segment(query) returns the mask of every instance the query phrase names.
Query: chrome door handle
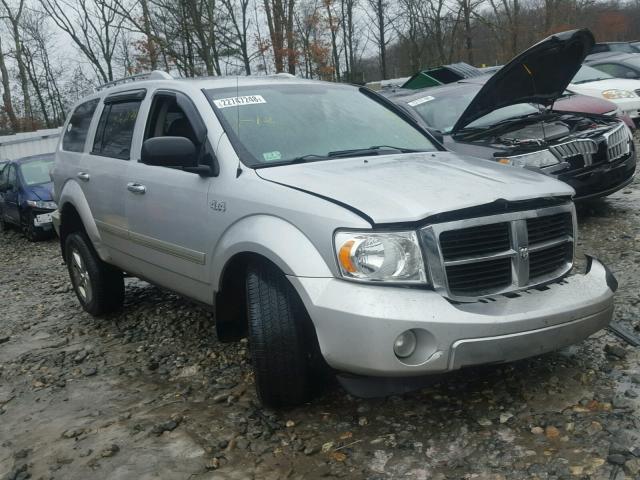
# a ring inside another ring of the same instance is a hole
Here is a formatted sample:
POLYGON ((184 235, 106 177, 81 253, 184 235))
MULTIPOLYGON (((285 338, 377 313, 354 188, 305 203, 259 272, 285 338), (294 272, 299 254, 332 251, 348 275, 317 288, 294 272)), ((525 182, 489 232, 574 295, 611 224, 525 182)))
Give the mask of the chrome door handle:
POLYGON ((133 193, 138 194, 142 194, 146 193, 146 188, 145 186, 138 183, 131 182, 127 184, 127 189, 133 193))
POLYGON ((77 174, 77 178, 85 182, 90 180, 90 176, 88 173, 84 172, 78 172, 77 174))

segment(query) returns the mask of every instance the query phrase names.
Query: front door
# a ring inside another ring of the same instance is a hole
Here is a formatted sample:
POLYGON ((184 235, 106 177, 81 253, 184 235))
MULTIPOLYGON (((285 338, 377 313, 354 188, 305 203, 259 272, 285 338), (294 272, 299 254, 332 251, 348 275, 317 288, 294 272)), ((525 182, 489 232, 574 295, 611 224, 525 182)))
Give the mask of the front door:
MULTIPOLYGON (((139 274, 157 283, 205 302, 212 301, 207 263, 213 239, 207 200, 211 178, 173 168, 148 165, 138 162, 131 162, 127 172, 126 212, 129 224, 130 254, 143 262, 139 274)), ((187 97, 177 92, 158 92, 153 97, 143 139, 161 136, 177 136, 190 138, 199 150, 207 147, 206 130, 202 133, 204 126, 193 105, 187 97), (185 106, 194 107, 185 112, 185 106)))

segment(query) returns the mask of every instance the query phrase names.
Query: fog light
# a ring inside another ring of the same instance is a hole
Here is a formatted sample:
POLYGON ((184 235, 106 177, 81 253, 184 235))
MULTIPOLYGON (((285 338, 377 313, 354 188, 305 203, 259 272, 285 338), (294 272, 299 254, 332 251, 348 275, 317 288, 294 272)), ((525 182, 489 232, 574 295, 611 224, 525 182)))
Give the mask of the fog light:
POLYGON ((395 355, 399 358, 404 358, 408 357, 413 354, 415 350, 417 345, 417 341, 415 333, 411 330, 407 330, 401 334, 397 337, 394 343, 394 351, 395 355))

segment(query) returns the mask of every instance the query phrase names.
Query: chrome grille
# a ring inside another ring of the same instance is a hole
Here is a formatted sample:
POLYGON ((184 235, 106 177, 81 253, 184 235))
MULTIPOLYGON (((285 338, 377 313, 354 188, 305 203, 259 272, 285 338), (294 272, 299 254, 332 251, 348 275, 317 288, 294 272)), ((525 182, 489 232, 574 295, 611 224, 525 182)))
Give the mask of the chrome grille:
POLYGON ((588 139, 578 139, 556 145, 550 146, 549 149, 559 160, 568 160, 574 157, 582 157, 585 166, 590 166, 593 162, 593 156, 597 151, 597 144, 594 140, 588 139))
POLYGON ((630 150, 630 146, 628 128, 624 123, 620 123, 619 125, 610 131, 603 134, 607 144, 607 157, 610 163, 629 154, 630 150))
POLYGON ((428 263, 431 282, 437 291, 454 300, 471 300, 483 296, 529 288, 555 279, 567 273, 572 266, 575 234, 575 213, 573 204, 568 204, 528 211, 509 213, 432 225, 422 229, 421 234, 428 263))

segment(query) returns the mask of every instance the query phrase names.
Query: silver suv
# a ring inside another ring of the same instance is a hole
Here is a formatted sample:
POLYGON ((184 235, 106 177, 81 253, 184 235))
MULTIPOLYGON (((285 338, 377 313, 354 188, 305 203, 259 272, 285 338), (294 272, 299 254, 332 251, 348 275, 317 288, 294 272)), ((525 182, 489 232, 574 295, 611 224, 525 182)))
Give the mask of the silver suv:
POLYGON ((83 100, 72 110, 56 153, 54 222, 75 292, 85 311, 96 316, 122 308, 124 293, 123 271, 210 306, 215 312, 217 335, 223 342, 249 336, 258 394, 264 403, 276 406, 305 402, 328 370, 339 373, 340 383, 355 394, 368 395, 413 389, 425 375, 477 364, 504 362, 544 353, 579 341, 611 322, 616 281, 603 265, 593 258, 582 272, 573 266, 577 224, 570 186, 532 171, 449 153, 398 107, 365 88, 290 78, 285 76, 178 80, 156 71, 145 79, 108 86, 83 100))

